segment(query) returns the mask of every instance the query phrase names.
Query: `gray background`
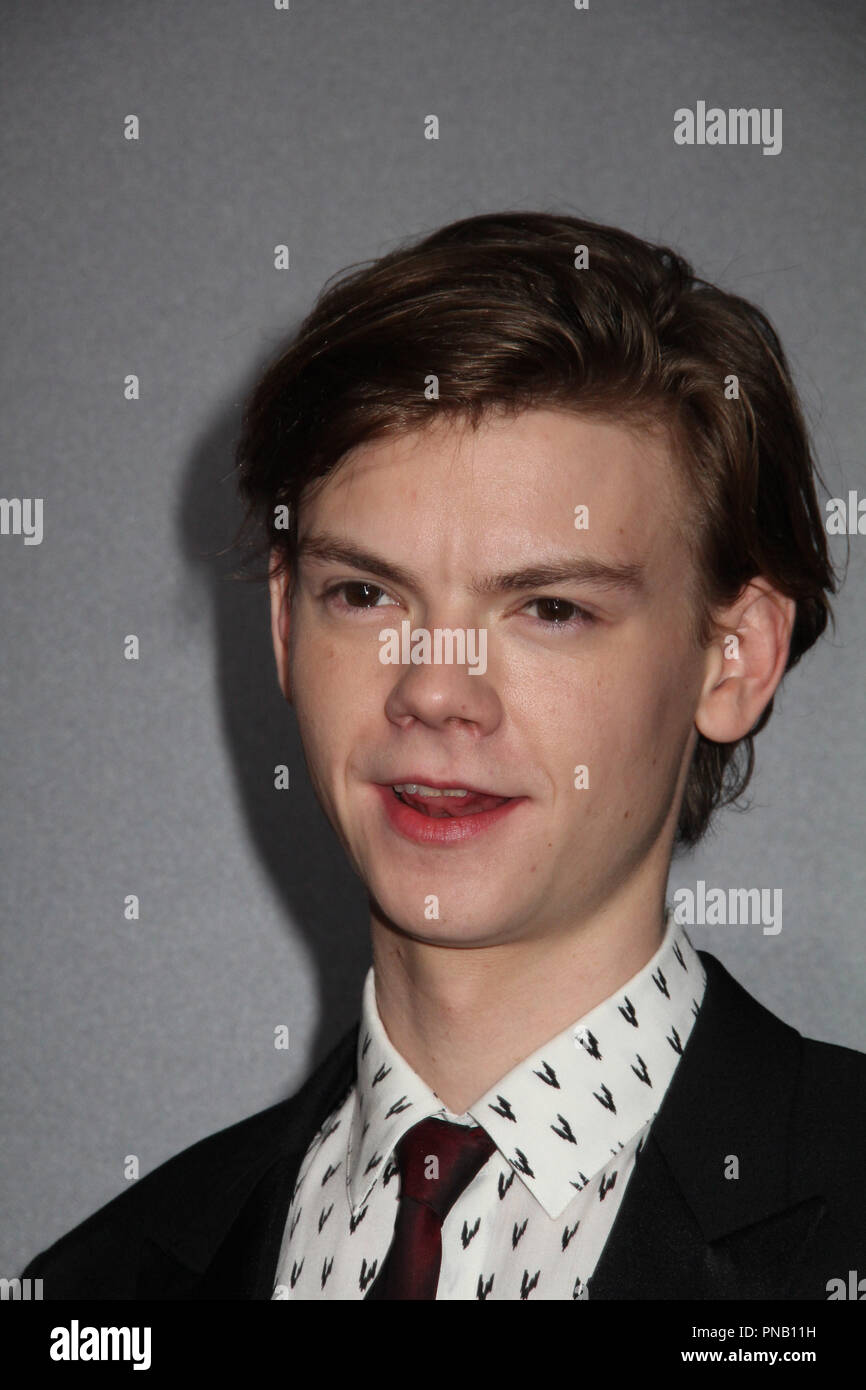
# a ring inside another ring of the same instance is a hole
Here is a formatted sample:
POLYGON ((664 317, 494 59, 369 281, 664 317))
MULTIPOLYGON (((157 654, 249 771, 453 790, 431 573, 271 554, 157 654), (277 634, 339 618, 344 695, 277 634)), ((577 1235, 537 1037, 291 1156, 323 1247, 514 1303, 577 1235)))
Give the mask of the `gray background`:
MULTIPOLYGON (((831 495, 866 486, 861 368, 863 9, 857 4, 596 0, 582 13, 568 0, 296 0, 282 13, 267 0, 5 3, 2 8, 3 323, 2 495, 44 497, 45 533, 41 547, 1 536, 2 600, 3 1223, 0 1275, 14 1276, 26 1259, 124 1188, 123 1156, 138 1154, 142 1174, 192 1142, 291 1093, 355 1017, 369 949, 364 895, 308 787, 294 722, 273 676, 265 592, 229 581, 224 547, 238 516, 229 475, 240 402, 262 363, 307 310, 327 275, 462 215, 513 207, 573 212, 675 245, 708 277, 761 303, 789 349, 831 495), (673 110, 697 103, 783 108, 783 149, 674 146, 673 110), (290 764, 292 791, 272 790, 273 765, 290 764), (140 635, 141 662, 123 661, 123 637, 140 635), (141 895, 141 921, 124 921, 123 896, 141 895), (140 374, 141 401, 122 399, 126 373, 140 374), (273 247, 291 246, 291 270, 273 269, 273 247), (137 144, 121 137, 128 112, 142 120, 137 144), (274 1050, 273 1028, 289 1024, 289 1052, 274 1050), (439 142, 422 138, 427 114, 440 116, 439 142)), ((790 678, 759 748, 749 813, 728 812, 698 854, 675 862, 671 883, 782 887, 784 930, 694 927, 692 941, 716 953, 755 995, 805 1033, 866 1051, 862 930, 863 865, 864 537, 853 537, 837 628, 790 678)))

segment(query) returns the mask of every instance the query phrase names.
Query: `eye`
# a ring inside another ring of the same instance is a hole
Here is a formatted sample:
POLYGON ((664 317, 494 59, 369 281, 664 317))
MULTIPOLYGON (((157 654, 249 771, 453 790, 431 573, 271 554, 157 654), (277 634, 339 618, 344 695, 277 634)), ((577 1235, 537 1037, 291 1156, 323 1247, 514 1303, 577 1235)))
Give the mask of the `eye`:
POLYGON ((324 601, 343 611, 364 611, 376 606, 377 602, 369 603, 364 601, 364 590, 369 594, 388 597, 383 589, 367 581, 344 581, 333 585, 324 592, 322 596, 324 601), (347 598, 337 598, 345 590, 347 598), (354 597, 360 597, 360 602, 353 601, 354 597))
POLYGON ((536 620, 553 629, 573 629, 594 623, 596 619, 594 615, 572 601, 550 596, 543 596, 529 601, 526 607, 537 605, 541 611, 546 610, 547 616, 541 616, 536 620), (573 616, 564 615, 562 609, 572 610, 573 616))
MULTIPOLYGON (((333 585, 322 594, 322 601, 342 612, 364 612, 380 605, 380 598, 389 599, 387 591, 369 581, 343 581, 333 585)), ((573 630, 597 622, 596 616, 572 601, 550 596, 542 596, 530 601, 525 607, 538 606, 542 613, 535 621, 552 630, 573 630)))

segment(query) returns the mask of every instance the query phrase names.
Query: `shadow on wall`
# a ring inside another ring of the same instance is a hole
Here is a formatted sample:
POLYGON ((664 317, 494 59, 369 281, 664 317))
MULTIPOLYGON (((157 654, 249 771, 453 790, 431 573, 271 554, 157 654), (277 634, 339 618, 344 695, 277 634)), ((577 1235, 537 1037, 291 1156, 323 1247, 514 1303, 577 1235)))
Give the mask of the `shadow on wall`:
MULTIPOLYGON (((179 503, 178 523, 182 553, 203 613, 203 591, 211 601, 214 620, 217 680, 225 742, 252 844, 273 881, 285 910, 285 935, 300 933, 314 962, 319 1005, 318 1020, 303 1076, 321 1060, 358 1016, 362 983, 370 961, 367 895, 316 799, 306 769, 294 711, 279 691, 272 649, 267 585, 231 579, 239 558, 237 552, 219 555, 231 542, 243 511, 233 482, 234 450, 240 426, 240 405, 223 408, 192 451, 179 503), (290 768, 290 790, 274 789, 274 767, 281 763, 290 768)), ((232 395, 242 403, 256 376, 254 370, 248 383, 232 395)))

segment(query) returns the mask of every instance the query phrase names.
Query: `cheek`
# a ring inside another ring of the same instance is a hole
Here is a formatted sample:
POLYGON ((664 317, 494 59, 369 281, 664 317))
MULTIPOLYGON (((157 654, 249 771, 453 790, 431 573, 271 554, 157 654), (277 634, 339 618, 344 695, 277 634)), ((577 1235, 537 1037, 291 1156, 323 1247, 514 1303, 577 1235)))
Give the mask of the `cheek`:
POLYGON ((672 680, 670 670, 641 666, 615 681, 601 679, 585 684, 571 705, 572 724, 577 735, 568 741, 586 754, 573 760, 589 765, 591 786, 593 766, 596 772, 595 786, 602 800, 630 804, 653 801, 657 790, 675 778, 690 726, 688 695, 682 682, 672 680))
POLYGON ((291 676, 295 712, 304 747, 320 767, 338 767, 345 762, 347 754, 361 741, 367 741, 382 710, 388 689, 380 687, 382 667, 377 661, 375 670, 365 670, 365 663, 375 661, 375 655, 345 648, 331 639, 308 639, 302 634, 298 637, 293 654, 291 676))
POLYGON ((328 732, 341 727, 341 702, 347 698, 347 682, 335 675, 338 664, 334 647, 329 643, 309 641, 301 635, 294 644, 291 654, 291 680, 294 708, 304 743, 310 742, 319 753, 327 741, 328 732))
POLYGON ((301 704, 311 712, 322 705, 332 708, 345 692, 349 670, 357 675, 357 654, 343 648, 329 636, 317 632, 314 624, 300 621, 293 628, 289 652, 291 681, 297 704, 301 704))

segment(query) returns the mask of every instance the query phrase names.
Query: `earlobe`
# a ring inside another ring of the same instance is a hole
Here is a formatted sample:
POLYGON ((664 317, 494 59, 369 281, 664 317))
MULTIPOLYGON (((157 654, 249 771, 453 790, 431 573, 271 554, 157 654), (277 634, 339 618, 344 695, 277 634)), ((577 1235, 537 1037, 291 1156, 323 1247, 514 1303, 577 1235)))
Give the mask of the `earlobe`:
POLYGON ((734 605, 717 617, 717 637, 708 652, 707 676, 695 718, 696 728, 709 740, 720 743, 734 743, 749 733, 773 697, 785 671, 796 612, 795 601, 774 588, 762 578, 757 578, 748 585, 734 605))
POLYGON ((288 591, 288 570, 277 568, 278 557, 272 551, 269 582, 271 618, 271 634, 278 679, 283 696, 291 704, 292 700, 288 654, 288 645, 290 618, 288 591))

